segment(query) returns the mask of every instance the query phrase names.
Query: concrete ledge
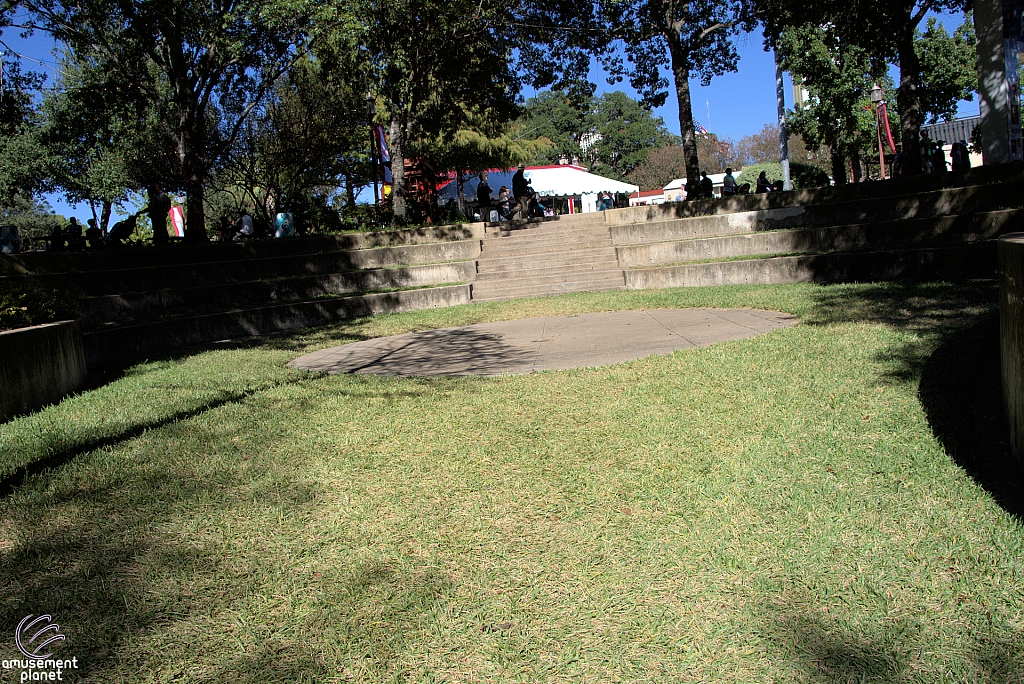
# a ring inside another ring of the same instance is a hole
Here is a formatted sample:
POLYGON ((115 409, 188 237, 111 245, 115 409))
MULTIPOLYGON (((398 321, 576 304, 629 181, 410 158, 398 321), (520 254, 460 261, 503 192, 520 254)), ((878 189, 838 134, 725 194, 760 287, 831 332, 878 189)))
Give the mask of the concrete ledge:
POLYGON ((640 223, 611 227, 613 242, 620 245, 676 240, 715 235, 730 235, 748 232, 830 226, 846 224, 877 223, 988 211, 992 207, 1024 207, 1024 194, 1007 195, 1006 188, 998 185, 947 189, 906 196, 885 197, 869 202, 863 200, 750 211, 710 216, 698 216, 646 224, 640 223))
POLYGON ((4 359, 0 367, 0 420, 6 421, 17 415, 33 411, 56 402, 81 387, 86 377, 86 365, 81 332, 76 321, 66 321, 10 331, 0 332, 0 358, 4 359))
POLYGON ((332 321, 366 316, 466 304, 471 300, 469 284, 444 287, 335 298, 232 311, 93 332, 83 336, 85 356, 90 368, 125 364, 129 362, 164 354, 184 348, 208 344, 219 341, 319 325, 332 321))
POLYGON ((969 170, 828 187, 746 196, 727 199, 695 201, 625 208, 603 212, 609 226, 672 220, 696 216, 705 216, 791 207, 812 204, 824 204, 847 201, 857 201, 931 192, 943 189, 998 183, 1019 182, 1024 179, 1024 163, 1016 163, 977 167, 969 170))
POLYGON ((625 271, 626 289, 652 289, 747 284, 863 282, 908 279, 915 280, 954 280, 996 278, 996 247, 993 241, 969 246, 783 257, 686 265, 625 271))
POLYGON ((84 296, 158 291, 167 289, 188 288, 301 276, 322 275, 405 264, 420 264, 472 260, 480 255, 480 240, 465 240, 454 242, 434 243, 419 245, 244 259, 215 262, 202 262, 106 271, 66 273, 26 276, 16 279, 40 288, 67 290, 84 296))
POLYGON ((484 223, 473 223, 451 226, 428 226, 420 228, 324 236, 308 236, 279 240, 262 240, 233 244, 213 243, 193 246, 179 245, 161 248, 120 248, 70 253, 30 253, 18 255, 3 255, 0 259, 0 276, 9 276, 77 272, 98 272, 145 267, 163 267, 180 265, 318 254, 332 252, 479 239, 484 235, 484 223))
POLYGON ((189 288, 169 289, 151 292, 101 296, 81 299, 79 304, 83 325, 87 329, 109 322, 123 323, 186 314, 194 315, 215 310, 250 308, 291 300, 299 301, 323 296, 411 287, 420 287, 459 282, 471 282, 476 276, 475 261, 458 262, 350 272, 189 288))
POLYGON ((952 244, 974 242, 992 239, 1003 233, 1024 228, 1024 210, 1008 210, 996 212, 889 222, 885 223, 751 233, 665 242, 618 246, 617 251, 620 265, 624 268, 646 267, 663 264, 776 253, 842 251, 869 249, 880 250, 914 245, 927 246, 942 242, 952 244))
POLYGON ((1000 293, 1000 331, 1001 371, 1003 402, 1010 429, 1010 443, 1013 454, 1024 466, 1024 233, 1013 233, 1000 238, 998 244, 998 254, 1000 293))

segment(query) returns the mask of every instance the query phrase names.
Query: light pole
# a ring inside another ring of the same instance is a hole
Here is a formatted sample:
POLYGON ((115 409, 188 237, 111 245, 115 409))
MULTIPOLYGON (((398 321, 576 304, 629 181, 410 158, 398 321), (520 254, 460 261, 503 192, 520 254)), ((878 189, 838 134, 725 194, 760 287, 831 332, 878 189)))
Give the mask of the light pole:
POLYGON ((884 102, 882 89, 875 83, 870 92, 870 98, 874 106, 874 112, 876 124, 876 136, 878 145, 880 168, 880 179, 886 179, 884 154, 883 147, 883 142, 881 134, 881 123, 879 117, 879 113, 881 106, 884 102))
POLYGON ((774 54, 776 73, 776 86, 779 132, 779 143, 780 157, 783 173, 784 190, 789 191, 793 189, 790 174, 790 166, 788 146, 788 133, 785 121, 785 98, 782 66, 776 50, 774 54))
POLYGON ((373 120, 376 112, 375 105, 375 99, 371 92, 368 91, 366 97, 366 116, 370 127, 371 139, 370 157, 372 170, 375 206, 379 206, 378 178, 377 155, 377 140, 375 128, 373 120))

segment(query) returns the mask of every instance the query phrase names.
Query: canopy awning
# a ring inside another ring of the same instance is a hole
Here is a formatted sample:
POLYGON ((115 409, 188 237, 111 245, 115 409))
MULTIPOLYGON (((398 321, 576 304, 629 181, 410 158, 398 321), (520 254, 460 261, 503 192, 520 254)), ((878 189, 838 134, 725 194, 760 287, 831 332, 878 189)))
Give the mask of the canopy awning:
MULTIPOLYGON (((580 167, 568 165, 526 167, 524 174, 529 185, 542 197, 572 197, 590 194, 594 195, 605 192, 630 194, 639 191, 638 186, 593 174, 580 167)), ((489 170, 488 184, 492 190, 492 196, 496 198, 502 185, 512 188, 512 178, 517 170, 489 170)), ((453 180, 442 188, 439 195, 439 203, 446 204, 457 197, 457 183, 453 180)), ((464 193, 468 200, 475 200, 478 176, 474 174, 464 182, 464 193)))

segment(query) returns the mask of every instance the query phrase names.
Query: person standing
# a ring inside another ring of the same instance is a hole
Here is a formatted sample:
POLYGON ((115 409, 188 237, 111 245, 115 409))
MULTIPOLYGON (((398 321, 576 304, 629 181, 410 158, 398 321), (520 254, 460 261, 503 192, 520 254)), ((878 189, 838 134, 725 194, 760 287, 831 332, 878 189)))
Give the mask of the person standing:
POLYGON ((709 198, 713 197, 713 182, 707 175, 706 171, 701 171, 701 179, 700 183, 701 191, 701 196, 705 198, 709 198))
POLYGON ((505 185, 500 187, 498 199, 498 205, 499 219, 503 221, 509 220, 510 216, 510 191, 505 185))
POLYGON ((725 173, 722 191, 723 197, 731 197, 736 194, 737 186, 735 179, 732 174, 732 168, 727 166, 725 173))
POLYGON ((171 206, 171 201, 168 195, 163 192, 159 184, 152 184, 148 190, 149 205, 147 211, 153 229, 153 241, 155 246, 166 246, 169 240, 167 228, 167 221, 171 206))
POLYGON ((483 172, 479 174, 479 182, 477 188, 478 207, 480 214, 480 220, 486 222, 490 221, 491 201, 491 194, 492 190, 487 182, 488 176, 487 172, 483 172))
POLYGON ((520 164, 512 180, 512 191, 516 206, 515 212, 512 218, 517 218, 524 219, 528 218, 529 204, 529 187, 525 177, 525 166, 520 164))

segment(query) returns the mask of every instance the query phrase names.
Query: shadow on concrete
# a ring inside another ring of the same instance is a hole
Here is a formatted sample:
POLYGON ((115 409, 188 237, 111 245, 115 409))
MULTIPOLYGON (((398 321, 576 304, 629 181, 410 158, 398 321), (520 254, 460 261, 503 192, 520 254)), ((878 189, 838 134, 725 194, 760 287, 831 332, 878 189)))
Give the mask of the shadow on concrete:
POLYGON ((878 323, 911 333, 880 361, 889 367, 881 380, 889 382, 917 382, 919 398, 933 432, 949 456, 998 501, 1005 510, 1024 521, 1024 474, 1009 450, 1008 426, 1002 407, 999 361, 998 287, 993 283, 976 283, 956 286, 940 283, 905 283, 895 282, 857 289, 837 287, 823 289, 818 295, 818 307, 803 319, 805 324, 820 325, 847 322, 878 323))
POLYGON ((307 370, 332 373, 389 375, 400 377, 435 377, 459 375, 491 375, 505 373, 527 372, 533 368, 537 351, 512 346, 503 342, 501 336, 463 327, 411 333, 389 338, 382 338, 366 344, 352 344, 333 351, 328 355, 319 356, 315 354, 297 360, 307 370))

